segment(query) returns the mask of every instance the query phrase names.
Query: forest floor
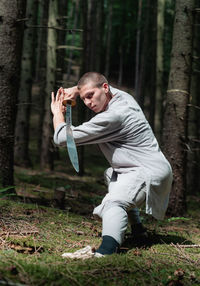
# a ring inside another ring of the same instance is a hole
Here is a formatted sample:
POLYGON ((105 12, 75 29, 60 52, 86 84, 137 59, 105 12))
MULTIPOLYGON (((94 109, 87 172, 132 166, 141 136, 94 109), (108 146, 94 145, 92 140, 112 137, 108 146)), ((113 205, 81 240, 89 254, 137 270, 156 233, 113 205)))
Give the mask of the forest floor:
MULTIPOLYGON (((86 169, 86 176, 81 177, 74 175, 75 171, 67 164, 62 164, 58 161, 54 172, 20 168, 16 166, 15 171, 16 190, 21 199, 0 199, 0 285, 82 285, 167 285, 171 286, 178 285, 200 285, 200 226, 199 197, 188 197, 188 212, 186 216, 175 218, 167 218, 162 221, 156 221, 141 210, 143 222, 148 231, 149 237, 148 241, 134 241, 127 237, 121 253, 101 258, 92 258, 84 260, 74 260, 60 257, 65 252, 73 252, 88 245, 97 248, 101 240, 101 222, 94 219, 92 212, 94 206, 98 205, 107 190, 103 183, 103 178, 98 174, 103 173, 104 161, 98 165, 100 169, 93 168, 93 175, 89 174, 91 169, 86 169)), ((93 152, 93 156, 87 165, 99 163, 102 159, 93 152)), ((60 157, 65 162, 66 154, 60 157)))
MULTIPOLYGON (((101 221, 96 220, 92 215, 93 208, 99 204, 107 191, 103 181, 103 172, 108 165, 96 146, 85 147, 85 175, 81 177, 76 174, 71 165, 65 148, 60 148, 56 158, 54 171, 40 170, 36 139, 38 134, 37 124, 38 120, 38 105, 33 112, 31 119, 32 128, 30 134, 30 144, 32 168, 23 168, 15 166, 15 184, 18 197, 0 198, 0 285, 20 286, 59 285, 71 286, 122 285, 140 286, 166 285, 170 286, 195 285, 200 285, 200 214, 199 210, 200 196, 187 196, 188 212, 184 217, 166 218, 162 221, 157 221, 145 214, 142 208, 141 213, 143 224, 148 229, 149 239, 145 241, 136 241, 128 236, 130 229, 127 230, 127 235, 120 254, 115 254, 101 258, 92 258, 84 260, 72 260, 61 257, 64 252, 73 252, 88 245, 97 248, 101 241, 101 221)), ((37 97, 32 102, 36 105, 39 101, 37 97)))

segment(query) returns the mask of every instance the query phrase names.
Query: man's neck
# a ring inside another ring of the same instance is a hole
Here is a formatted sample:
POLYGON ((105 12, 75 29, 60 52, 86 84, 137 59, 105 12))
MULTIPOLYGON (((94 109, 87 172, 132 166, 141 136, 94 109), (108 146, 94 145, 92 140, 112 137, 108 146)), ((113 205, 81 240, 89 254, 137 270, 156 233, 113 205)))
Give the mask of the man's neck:
POLYGON ((103 108, 103 111, 105 111, 111 99, 112 99, 114 95, 109 91, 106 95, 107 99, 107 102, 106 100, 105 104, 103 108))

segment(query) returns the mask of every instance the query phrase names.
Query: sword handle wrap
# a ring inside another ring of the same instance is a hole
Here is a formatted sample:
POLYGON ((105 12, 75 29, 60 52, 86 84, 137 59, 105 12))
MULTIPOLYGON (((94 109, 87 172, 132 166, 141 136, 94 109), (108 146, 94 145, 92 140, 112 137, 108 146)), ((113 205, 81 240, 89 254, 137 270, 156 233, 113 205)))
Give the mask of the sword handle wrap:
POLYGON ((67 104, 72 106, 73 108, 76 104, 76 102, 77 101, 73 100, 68 99, 70 100, 65 99, 65 101, 64 99, 62 103, 65 107, 67 104))

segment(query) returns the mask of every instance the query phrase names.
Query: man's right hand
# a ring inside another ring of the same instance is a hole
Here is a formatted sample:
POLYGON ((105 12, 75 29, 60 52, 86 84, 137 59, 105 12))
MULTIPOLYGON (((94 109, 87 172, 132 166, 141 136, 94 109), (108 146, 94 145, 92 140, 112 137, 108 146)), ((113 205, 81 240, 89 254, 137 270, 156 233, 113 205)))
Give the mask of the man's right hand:
POLYGON ((77 86, 73 86, 75 87, 65 88, 64 91, 64 100, 69 100, 76 101, 77 97, 79 96, 79 92, 77 88, 77 86))

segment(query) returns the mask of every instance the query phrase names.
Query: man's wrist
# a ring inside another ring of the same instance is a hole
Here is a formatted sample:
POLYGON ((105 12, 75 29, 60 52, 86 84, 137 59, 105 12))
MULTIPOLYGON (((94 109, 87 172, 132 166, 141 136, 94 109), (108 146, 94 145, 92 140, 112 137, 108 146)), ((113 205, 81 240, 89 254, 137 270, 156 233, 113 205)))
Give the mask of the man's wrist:
POLYGON ((53 121, 54 131, 56 129, 59 124, 64 123, 65 123, 64 115, 61 113, 57 114, 54 114, 53 117, 53 121))
POLYGON ((80 94, 79 95, 79 91, 77 87, 78 86, 74 86, 70 88, 65 88, 64 91, 66 98, 73 99, 71 100, 76 100, 76 99, 80 94))

